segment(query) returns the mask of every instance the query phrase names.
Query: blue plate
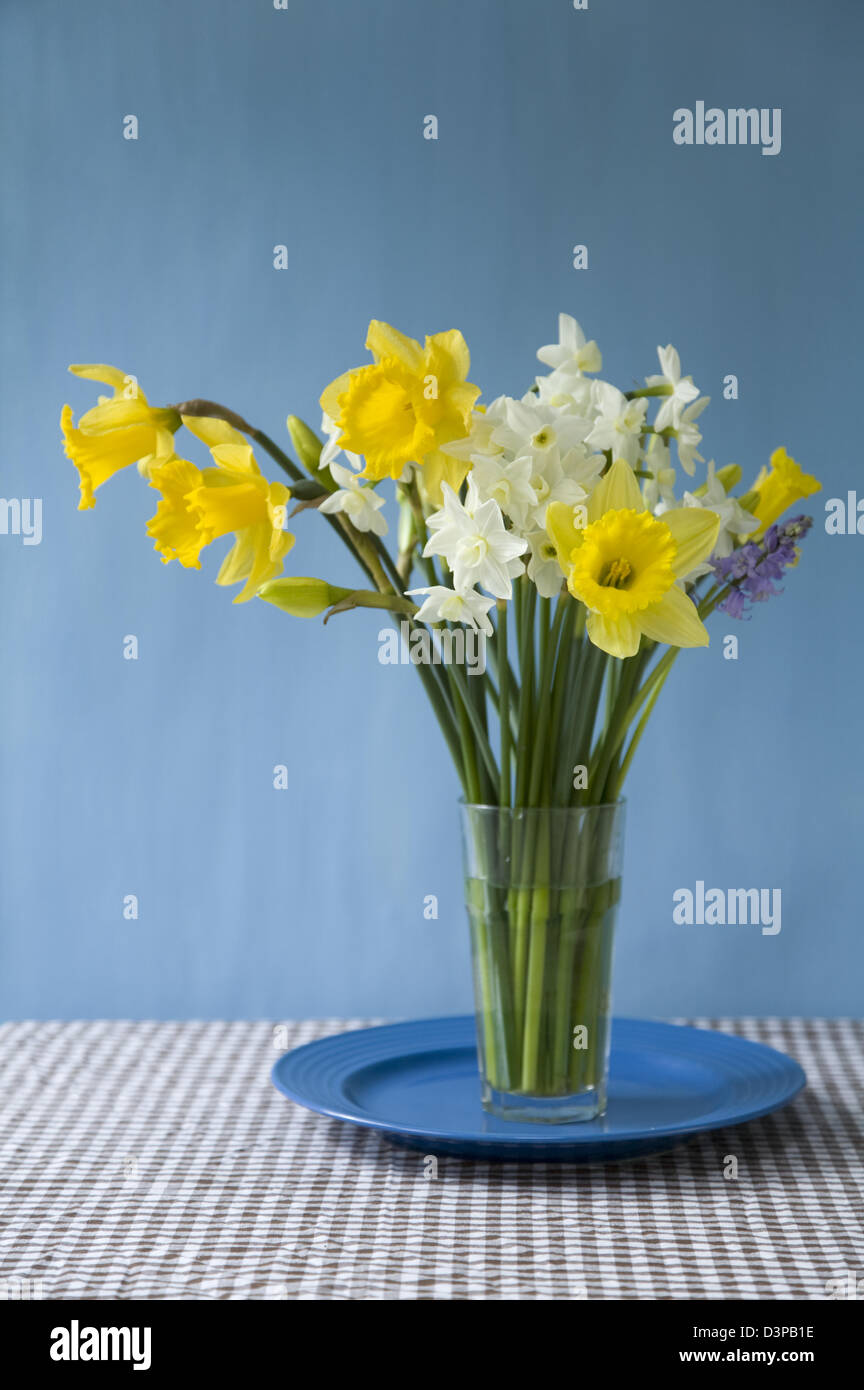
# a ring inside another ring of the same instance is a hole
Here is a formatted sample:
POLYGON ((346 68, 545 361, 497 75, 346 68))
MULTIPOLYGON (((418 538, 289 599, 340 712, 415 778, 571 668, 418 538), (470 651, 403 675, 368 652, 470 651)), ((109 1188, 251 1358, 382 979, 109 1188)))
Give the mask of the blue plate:
POLYGON ((312 1111, 378 1131, 394 1143, 427 1153, 516 1161, 596 1162, 631 1158, 664 1151, 698 1133, 751 1120, 784 1106, 807 1084, 804 1072, 796 1062, 769 1047, 723 1033, 643 1020, 615 1019, 612 1030, 608 1110, 602 1119, 568 1125, 550 1125, 501 1120, 482 1111, 473 1015, 406 1022, 341 1033, 300 1047, 283 1055, 272 1068, 272 1081, 284 1095, 312 1111))

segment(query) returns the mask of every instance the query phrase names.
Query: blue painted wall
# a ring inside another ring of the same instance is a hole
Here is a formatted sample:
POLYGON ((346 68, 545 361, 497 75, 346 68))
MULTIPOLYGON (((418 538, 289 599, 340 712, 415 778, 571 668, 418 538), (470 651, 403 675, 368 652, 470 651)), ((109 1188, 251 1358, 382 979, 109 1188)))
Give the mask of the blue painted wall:
MULTIPOLYGON (((617 1007, 642 1014, 858 1014, 864 956, 859 879, 863 799, 860 724, 864 538, 825 535, 823 499, 861 488, 860 63, 864 10, 852 1, 594 0, 580 13, 566 0, 293 0, 280 12, 267 0, 5 1, 0 14, 3 155, 0 461, 3 496, 44 498, 42 545, 0 535, 0 911, 0 1014, 7 1017, 412 1015, 470 1008, 469 965, 461 896, 455 781, 413 670, 379 666, 374 614, 304 625, 258 602, 233 608, 210 559, 200 575, 159 564, 143 531, 153 497, 132 472, 101 491, 95 512, 77 514, 75 476, 58 443, 60 403, 91 404, 91 387, 64 377, 68 361, 108 361, 136 374, 155 403, 201 394, 225 401, 281 439, 289 410, 315 420, 320 386, 358 359, 368 318, 382 316, 415 335, 461 326, 486 396, 525 389, 561 308, 575 313, 604 349, 604 374, 624 386, 656 368, 655 345, 672 340, 712 404, 702 421, 709 454, 754 472, 779 442, 826 481, 805 558, 780 597, 739 628, 740 660, 723 661, 720 641, 679 661, 630 781, 628 864, 617 963, 617 1007), (672 892, 695 883, 782 888, 783 931, 674 926, 672 892), (674 146, 671 113, 694 103, 782 108, 782 151, 674 146), (291 792, 273 790, 272 768, 290 766, 291 792), (740 400, 721 399, 725 373, 739 374, 740 400), (570 250, 586 242, 591 269, 574 271, 570 250), (439 141, 422 139, 423 116, 438 115, 439 141), (138 635, 140 660, 122 659, 124 635, 138 635), (125 114, 140 119, 138 142, 121 138, 125 114), (422 916, 427 893, 440 897, 439 921, 422 916), (289 247, 289 269, 273 270, 275 244, 289 247), (138 921, 122 918, 128 893, 140 897, 138 921)), ((322 525, 299 521, 295 571, 350 581, 349 562, 322 525)))

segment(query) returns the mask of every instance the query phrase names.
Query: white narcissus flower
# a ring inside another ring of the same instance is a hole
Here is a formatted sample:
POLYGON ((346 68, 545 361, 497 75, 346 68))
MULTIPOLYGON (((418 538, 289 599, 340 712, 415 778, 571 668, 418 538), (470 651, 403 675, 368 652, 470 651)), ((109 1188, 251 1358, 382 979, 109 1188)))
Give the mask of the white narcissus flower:
POLYGON ((544 598, 553 598, 562 590, 563 576, 554 544, 545 530, 540 530, 529 534, 527 538, 531 553, 527 568, 528 577, 534 582, 540 596, 544 598))
POLYGON ((559 343, 541 347, 537 352, 537 359, 554 369, 565 367, 578 374, 585 372, 599 372, 602 368, 602 356, 595 340, 587 341, 580 325, 572 316, 562 313, 559 317, 559 343))
POLYGON ((592 382, 589 378, 579 375, 565 367, 554 371, 546 376, 535 377, 536 391, 527 393, 543 405, 552 407, 563 413, 572 414, 582 417, 586 422, 586 432, 593 420, 595 413, 592 407, 592 382))
POLYGON ((427 524, 431 533, 423 552, 424 556, 442 555, 453 575, 455 589, 461 592, 479 585, 497 598, 508 599, 512 596, 512 577, 523 572, 523 563, 518 557, 527 549, 527 542, 506 529, 500 506, 493 500, 482 501, 469 474, 467 498, 464 506, 447 482, 441 484, 443 507, 428 518, 427 524))
POLYGON ((555 409, 539 402, 532 392, 521 400, 507 398, 505 402, 505 418, 492 433, 492 441, 517 457, 542 455, 556 447, 564 452, 584 442, 591 423, 577 415, 555 409))
POLYGON ((605 454, 592 452, 584 445, 579 445, 563 454, 560 459, 561 467, 566 477, 577 482, 590 492, 597 483, 606 465, 605 454))
POLYGON ((639 398, 629 401, 616 387, 606 382, 595 381, 592 385, 594 403, 598 413, 597 418, 585 442, 596 449, 611 451, 613 461, 622 458, 634 468, 637 463, 641 450, 640 437, 645 427, 645 417, 648 406, 647 398, 639 398))
POLYGON ((676 437, 679 461, 686 472, 692 477, 695 472, 695 462, 704 462, 703 458, 697 451, 697 447, 703 437, 695 422, 709 403, 711 397, 702 397, 685 408, 681 415, 679 423, 676 428, 676 437))
MULTIPOLYGON (((528 511, 527 520, 533 528, 538 529, 545 527, 546 510, 552 501, 561 501, 574 505, 584 501, 588 495, 588 491, 577 478, 565 470, 558 448, 554 447, 527 460, 519 460, 520 463, 528 462, 530 470, 530 485, 533 497, 533 504, 528 511)), ((571 450, 565 458, 574 462, 574 472, 576 460, 582 456, 571 450)), ((605 461, 603 455, 593 456, 599 459, 598 475, 605 461)))
POLYGON ((385 504, 385 498, 377 494, 373 487, 363 485, 362 481, 347 468, 330 460, 330 474, 340 486, 338 490, 328 495, 320 504, 318 509, 325 514, 343 513, 358 531, 369 532, 382 536, 388 532, 388 526, 384 517, 379 514, 379 509, 385 504))
POLYGON ((341 427, 335 424, 325 411, 322 415, 322 431, 327 437, 321 451, 318 467, 321 469, 330 467, 334 459, 344 452, 352 467, 358 472, 362 466, 363 460, 359 455, 342 450, 338 443, 341 432, 341 427))
POLYGON ((682 378, 679 353, 670 343, 666 348, 658 346, 657 351, 662 373, 646 377, 646 385, 651 386, 669 385, 672 389, 671 394, 663 396, 655 422, 655 428, 659 431, 669 426, 677 428, 683 409, 698 397, 699 391, 689 376, 682 378))
POLYGON ((470 476, 481 499, 496 501, 503 512, 519 530, 523 530, 526 518, 536 505, 537 498, 532 485, 533 460, 529 457, 511 460, 503 451, 497 455, 475 455, 470 476))
POLYGON ((405 591, 410 595, 428 595, 416 614, 416 620, 434 623, 443 621, 463 623, 490 636, 493 632, 493 626, 487 615, 496 600, 484 596, 471 589, 463 591, 454 590, 444 586, 433 586, 405 591))
MULTIPOLYGON (((720 529, 712 554, 720 558, 728 557, 736 545, 736 537, 757 530, 760 524, 757 518, 742 508, 737 498, 727 494, 722 482, 716 478, 714 461, 710 460, 707 466, 707 479, 704 492, 697 496, 689 492, 684 492, 683 503, 684 507, 701 507, 712 511, 720 517, 720 529)), ((707 572, 712 566, 705 565, 701 572, 707 572)))

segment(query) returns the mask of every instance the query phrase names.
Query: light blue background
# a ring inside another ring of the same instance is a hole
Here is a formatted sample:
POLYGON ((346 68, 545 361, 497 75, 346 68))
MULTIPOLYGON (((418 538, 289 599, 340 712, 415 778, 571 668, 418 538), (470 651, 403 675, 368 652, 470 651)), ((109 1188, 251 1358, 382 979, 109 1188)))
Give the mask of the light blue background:
MULTIPOLYGON (((379 666, 374 614, 305 624, 214 587, 218 555, 198 574, 159 564, 143 531, 154 497, 131 470, 100 491, 95 511, 78 514, 76 480, 58 440, 61 402, 85 410, 95 393, 64 375, 69 361, 108 361, 136 373, 153 403, 201 394, 225 401, 281 439, 289 410, 316 421, 319 388, 360 358, 367 320, 381 316, 415 335, 460 326, 486 396, 525 389, 561 309, 573 311, 604 349, 604 375, 624 386, 656 369, 655 344, 672 341, 712 403, 701 422, 709 455, 754 472, 780 442, 826 482, 801 568, 750 624, 715 621, 712 648, 680 659, 631 776, 626 882, 617 959, 616 1006, 634 1015, 859 1014, 862 998, 861 538, 825 536, 823 500, 861 486, 861 5, 800 0, 591 0, 587 13, 562 0, 293 0, 282 13, 267 0, 5 1, 2 10, 2 495, 44 497, 44 540, 38 548, 1 536, 2 774, 0 785, 0 1015, 12 1017, 422 1015, 470 1008, 469 966, 460 879, 455 780, 414 671, 379 666), (677 148, 671 139, 674 108, 706 104, 783 108, 783 153, 770 159, 754 148, 677 148), (695 883, 782 888, 783 932, 673 925, 672 892, 695 883), (722 660, 723 632, 740 635, 740 660, 722 660), (588 243, 590 270, 572 270, 571 246, 588 243), (272 768, 290 765, 291 792, 273 790, 272 768), (724 373, 739 374, 740 400, 722 400, 724 373), (421 138, 424 115, 440 118, 438 143, 421 138), (123 636, 138 635, 140 660, 122 659, 123 636), (127 113, 140 118, 138 142, 121 138, 127 113), (273 270, 275 244, 289 246, 290 269, 273 270), (423 897, 439 896, 439 921, 424 920, 423 897), (121 915, 127 893, 141 899, 137 922, 121 915)), ((351 582, 350 561, 320 523, 303 516, 288 569, 351 582)))

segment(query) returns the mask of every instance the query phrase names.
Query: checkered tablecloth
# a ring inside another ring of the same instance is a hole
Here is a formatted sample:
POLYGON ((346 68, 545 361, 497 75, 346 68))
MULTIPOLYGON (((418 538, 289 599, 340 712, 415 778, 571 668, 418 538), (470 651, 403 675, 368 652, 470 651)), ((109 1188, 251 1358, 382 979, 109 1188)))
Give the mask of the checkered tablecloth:
POLYGON ((798 1059, 808 1073, 809 1088, 784 1111, 747 1125, 707 1135, 657 1158, 607 1166, 496 1164, 439 1157, 435 1179, 422 1155, 393 1147, 374 1133, 310 1114, 275 1093, 267 1073, 278 1052, 357 1023, 153 1023, 143 1022, 17 1023, 0 1026, 0 1296, 53 1298, 398 1300, 531 1299, 828 1299, 836 1279, 853 1291, 864 1278, 864 1122, 864 1023, 841 1021, 693 1021, 771 1044, 798 1059))

